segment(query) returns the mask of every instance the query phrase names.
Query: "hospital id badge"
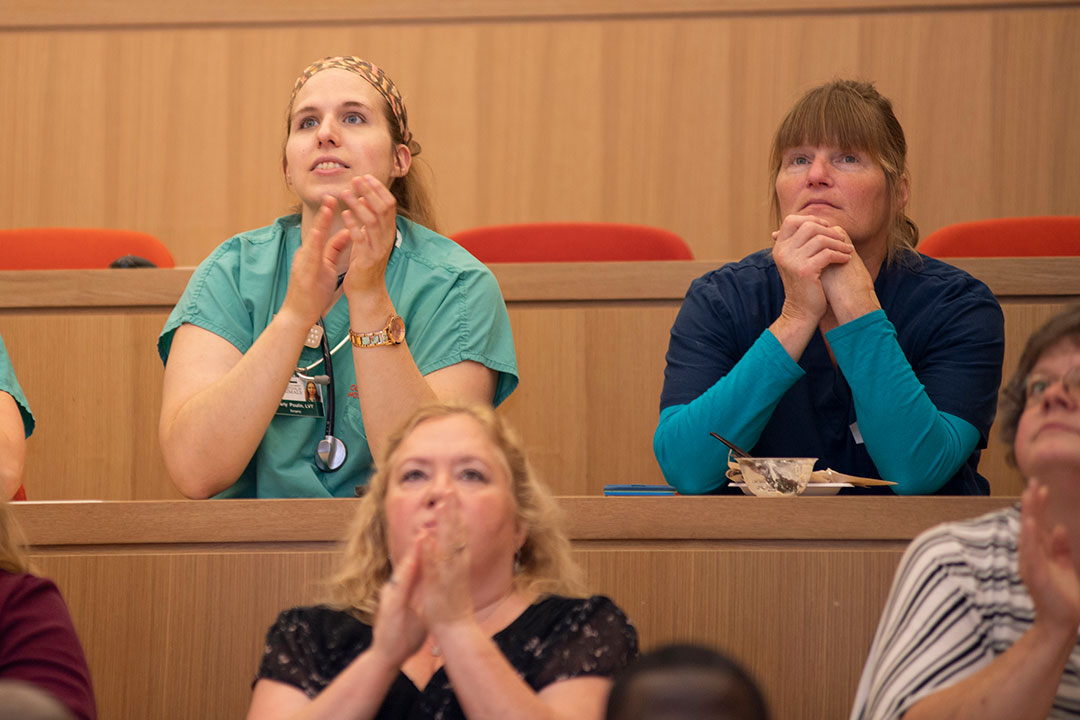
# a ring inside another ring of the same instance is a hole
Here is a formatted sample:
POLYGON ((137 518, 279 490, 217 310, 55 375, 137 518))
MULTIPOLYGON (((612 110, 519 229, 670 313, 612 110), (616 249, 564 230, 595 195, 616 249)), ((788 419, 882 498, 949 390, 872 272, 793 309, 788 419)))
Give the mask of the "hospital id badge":
POLYGON ((290 379, 275 414, 280 415, 302 417, 324 417, 323 400, 324 388, 312 380, 302 378, 294 374, 290 379))

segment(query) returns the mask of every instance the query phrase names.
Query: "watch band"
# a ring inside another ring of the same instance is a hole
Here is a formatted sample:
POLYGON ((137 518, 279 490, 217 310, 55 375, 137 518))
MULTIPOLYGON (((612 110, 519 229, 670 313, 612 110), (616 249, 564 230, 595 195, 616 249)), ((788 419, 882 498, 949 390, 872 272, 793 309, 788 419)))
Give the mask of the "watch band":
POLYGON ((404 340, 405 332, 404 322, 400 316, 393 314, 389 317, 386 325, 383 329, 373 332, 359 333, 349 329, 350 342, 357 348, 368 348, 400 344, 404 340))

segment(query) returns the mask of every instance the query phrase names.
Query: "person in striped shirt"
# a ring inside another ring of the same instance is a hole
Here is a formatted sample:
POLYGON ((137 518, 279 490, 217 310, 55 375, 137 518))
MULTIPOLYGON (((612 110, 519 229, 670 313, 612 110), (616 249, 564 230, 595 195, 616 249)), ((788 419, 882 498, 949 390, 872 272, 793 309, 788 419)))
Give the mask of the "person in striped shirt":
POLYGON ((1080 308, 1078 304, 1051 319, 1029 339, 1016 372, 1001 397, 1002 439, 1011 446, 1009 459, 1029 480, 1019 505, 967 521, 945 524, 929 530, 914 541, 902 559, 862 674, 851 720, 970 719, 1080 718, 1080 351, 1080 308))

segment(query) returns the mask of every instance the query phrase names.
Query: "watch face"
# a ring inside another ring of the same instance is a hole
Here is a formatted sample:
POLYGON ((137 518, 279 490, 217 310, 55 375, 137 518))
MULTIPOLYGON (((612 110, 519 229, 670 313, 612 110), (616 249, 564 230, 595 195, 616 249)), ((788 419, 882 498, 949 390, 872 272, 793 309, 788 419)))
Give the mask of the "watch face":
POLYGON ((394 315, 390 320, 388 326, 388 334, 390 339, 394 344, 398 344, 404 341, 405 337, 405 327, 403 319, 399 315, 394 315))

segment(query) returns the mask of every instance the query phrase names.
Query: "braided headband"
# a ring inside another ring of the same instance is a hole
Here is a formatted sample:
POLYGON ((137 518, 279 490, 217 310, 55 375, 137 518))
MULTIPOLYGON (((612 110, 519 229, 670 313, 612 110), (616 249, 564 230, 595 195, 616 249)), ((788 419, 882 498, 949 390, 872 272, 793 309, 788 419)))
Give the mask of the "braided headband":
POLYGON ((325 58, 309 65, 296 80, 290 99, 289 108, 291 114, 295 99, 299 91, 309 79, 319 72, 329 69, 343 69, 359 75, 378 91, 392 111, 401 138, 414 154, 419 153, 419 145, 413 141, 412 134, 408 127, 407 114, 403 98, 396 86, 384 70, 372 63, 354 56, 338 56, 325 58))

